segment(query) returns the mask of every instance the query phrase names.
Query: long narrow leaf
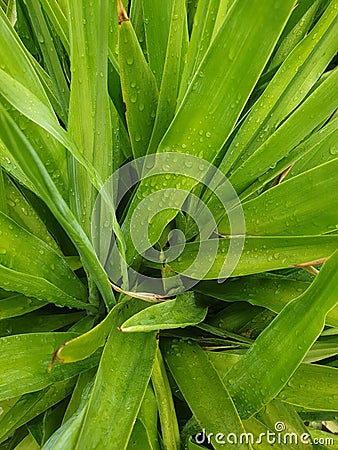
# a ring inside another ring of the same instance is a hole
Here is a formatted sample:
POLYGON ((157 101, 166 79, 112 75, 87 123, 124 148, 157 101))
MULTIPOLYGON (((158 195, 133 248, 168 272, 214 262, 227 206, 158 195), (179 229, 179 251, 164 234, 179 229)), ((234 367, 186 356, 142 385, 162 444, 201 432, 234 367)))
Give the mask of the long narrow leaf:
POLYGON ((240 276, 285 268, 326 258, 333 254, 338 244, 338 236, 316 236, 246 237, 242 253, 240 242, 244 237, 224 238, 214 242, 210 240, 192 243, 188 243, 180 256, 170 264, 175 271, 197 279, 216 279, 223 278, 228 269, 233 268, 231 276, 240 276), (240 243, 233 247, 232 258, 238 258, 237 266, 233 267, 233 260, 229 256, 229 239, 237 239, 240 243), (218 244, 218 249, 215 253, 215 248, 218 244))
POLYGON ((128 442, 150 378, 153 363, 157 347, 156 337, 154 333, 148 333, 122 334, 117 328, 130 314, 133 308, 129 309, 122 305, 117 316, 103 353, 86 414, 76 448, 89 450, 104 446, 125 449, 128 442))
POLYGON ((73 333, 50 333, 38 333, 4 337, 0 339, 0 358, 2 370, 0 377, 0 398, 5 399, 15 397, 26 393, 33 392, 43 389, 55 382, 70 378, 85 370, 95 366, 98 362, 96 356, 90 360, 70 365, 55 365, 52 371, 48 373, 48 368, 52 359, 55 348, 64 341, 73 337, 73 333))
POLYGON ((227 375, 227 386, 242 417, 247 418, 259 410, 282 389, 299 365, 307 352, 322 331, 328 311, 337 304, 338 298, 336 286, 338 273, 337 271, 338 251, 326 263, 315 281, 307 291, 299 297, 288 304, 271 324, 264 331, 257 339, 252 347, 227 375), (289 324, 293 323, 292 329, 289 324))
MULTIPOLYGON (((215 436, 219 433, 226 435, 231 432, 238 436, 245 431, 241 421, 226 388, 219 377, 215 369, 208 359, 204 352, 198 345, 180 340, 169 342, 165 342, 163 346, 165 359, 180 389, 195 417, 202 429, 206 429, 208 433, 212 433, 211 441, 215 449, 220 449, 223 447, 215 441, 215 436)), ((238 443, 237 449, 249 449, 252 447, 243 443, 238 443)))
POLYGON ((70 210, 70 209, 60 194, 34 149, 5 111, 1 111, 0 120, 2 125, 3 139, 6 139, 8 146, 13 154, 35 185, 38 190, 40 197, 44 200, 60 223, 69 234, 86 264, 92 266, 92 274, 108 306, 114 303, 114 295, 107 281, 104 271, 97 258, 91 243, 84 231, 70 210), (28 165, 27 160, 31 162, 28 165))

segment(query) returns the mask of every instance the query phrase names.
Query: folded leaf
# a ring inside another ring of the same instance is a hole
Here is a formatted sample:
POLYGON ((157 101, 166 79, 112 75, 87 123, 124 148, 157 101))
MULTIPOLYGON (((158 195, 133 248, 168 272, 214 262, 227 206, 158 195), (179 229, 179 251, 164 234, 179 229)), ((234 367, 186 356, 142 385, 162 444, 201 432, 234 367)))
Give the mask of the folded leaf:
POLYGON ((121 327, 121 331, 128 332, 146 332, 166 329, 179 328, 195 325, 203 321, 207 313, 208 308, 200 304, 192 292, 187 292, 180 295, 179 294, 175 300, 169 300, 150 306, 136 314, 123 323, 121 327))
POLYGON ((129 316, 139 308, 138 303, 133 306, 127 305, 119 304, 118 313, 115 318, 108 340, 103 353, 88 405, 86 414, 77 443, 76 448, 81 449, 92 449, 105 447, 110 448, 114 447, 119 449, 126 448, 151 375, 152 367, 157 348, 156 333, 136 333, 124 334, 117 329, 129 316))
MULTIPOLYGON (((130 138, 132 146, 134 158, 145 155, 148 147, 154 123, 156 112, 158 97, 158 92, 155 78, 150 68, 145 59, 133 28, 129 20, 121 9, 119 19, 120 23, 119 28, 119 62, 123 99, 126 106, 126 116, 130 138)), ((169 4, 166 1, 164 5, 169 4)))

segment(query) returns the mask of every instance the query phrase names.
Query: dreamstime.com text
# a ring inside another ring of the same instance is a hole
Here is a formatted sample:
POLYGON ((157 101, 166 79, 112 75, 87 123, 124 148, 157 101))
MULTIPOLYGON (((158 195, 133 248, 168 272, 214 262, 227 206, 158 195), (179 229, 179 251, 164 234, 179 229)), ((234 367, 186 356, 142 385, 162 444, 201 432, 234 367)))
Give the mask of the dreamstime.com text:
POLYGON ((208 444, 215 443, 219 445, 229 446, 241 444, 249 444, 253 445, 266 444, 298 445, 302 444, 304 445, 308 444, 323 445, 334 445, 334 438, 330 436, 320 437, 313 437, 308 433, 298 434, 294 432, 290 432, 286 431, 286 425, 282 422, 276 422, 274 426, 275 431, 268 430, 255 436, 253 433, 247 432, 239 434, 233 433, 224 434, 220 432, 216 433, 209 433, 204 429, 196 434, 194 437, 194 441, 198 444, 208 444))

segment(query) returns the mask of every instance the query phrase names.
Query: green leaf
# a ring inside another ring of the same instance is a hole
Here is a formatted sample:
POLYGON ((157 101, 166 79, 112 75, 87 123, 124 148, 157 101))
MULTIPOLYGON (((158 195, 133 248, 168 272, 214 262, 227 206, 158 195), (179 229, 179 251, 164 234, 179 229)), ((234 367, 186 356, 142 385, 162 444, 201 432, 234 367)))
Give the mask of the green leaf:
POLYGON ((15 447, 15 450, 40 450, 40 447, 34 438, 31 434, 28 434, 20 443, 20 444, 15 447))
POLYGON ((55 331, 67 327, 84 316, 83 312, 63 314, 47 314, 38 311, 30 313, 17 317, 0 320, 0 337, 19 334, 50 331, 55 331))
POLYGON ((0 291, 0 320, 6 319, 12 317, 17 317, 43 307, 47 303, 35 299, 26 297, 23 295, 12 292, 0 291))
POLYGON ((314 429, 310 429, 309 427, 309 431, 313 440, 313 442, 316 438, 316 442, 325 442, 325 445, 322 445, 321 449, 326 450, 337 450, 338 446, 335 440, 332 436, 332 434, 320 430, 314 429))
POLYGON ((157 341, 154 333, 134 333, 126 334, 119 332, 117 328, 133 313, 137 311, 139 302, 130 305, 128 301, 127 305, 120 304, 116 318, 103 353, 86 414, 76 448, 88 450, 103 447, 126 448, 128 442, 150 378, 153 363, 157 348, 157 341), (114 427, 110 426, 113 422, 114 427))
MULTIPOLYGON (((293 6, 293 0, 275 2, 273 9, 270 4, 255 0, 244 0, 235 3, 229 12, 221 29, 208 49, 170 126, 160 144, 158 152, 174 152, 191 154, 212 162, 230 134, 272 51, 274 45, 293 6), (226 54, 227 64, 219 64, 224 58, 226 54), (252 23, 252 15, 257 16, 258 20, 252 23), (201 101, 201 99, 209 99, 212 92, 212 101, 201 101), (251 39, 246 40, 249 28, 251 39), (241 75, 244 69, 246 73, 245 79, 241 75), (230 104, 230 108, 224 108, 224 104, 230 104), (215 125, 220 123, 225 124, 221 127, 215 125), (257 56, 252 60, 253 53, 257 56), (251 61, 248 68, 247 60, 251 61)), ((130 247, 128 261, 134 257, 133 245, 128 233, 130 217, 139 201, 163 185, 163 175, 143 181, 139 186, 137 199, 130 207, 124 225, 127 247, 130 247)), ((177 214, 177 210, 168 209, 157 215, 150 233, 155 243, 164 228, 177 214)), ((181 186, 182 177, 172 175, 165 182, 167 188, 181 186)), ((184 177, 184 189, 188 192, 197 184, 197 180, 184 177)))
POLYGON ((335 117, 324 127, 305 142, 303 146, 310 147, 308 152, 303 147, 303 155, 294 165, 286 177, 286 180, 297 175, 320 165, 326 162, 337 158, 336 144, 338 136, 338 117, 335 117))
MULTIPOLYGON (((70 27, 70 60, 72 73, 68 128, 76 146, 81 150, 88 161, 93 165, 104 182, 111 175, 112 159, 113 155, 112 146, 112 129, 105 124, 111 123, 111 108, 107 85, 108 69, 108 37, 109 15, 108 0, 102 1, 97 1, 93 4, 80 0, 69 3, 70 27)), ((70 197, 72 209, 83 226, 89 236, 90 231, 91 215, 96 195, 97 194, 86 173, 76 162, 69 158, 72 186, 75 195, 70 197)))
POLYGON ((50 437, 43 447, 44 450, 70 450, 75 448, 76 444, 81 428, 87 410, 88 404, 88 400, 90 396, 92 388, 92 383, 87 384, 85 388, 82 393, 80 403, 77 409, 71 417, 50 437))
POLYGON ((163 442, 164 445, 167 450, 178 450, 180 447, 180 439, 179 428, 174 405, 172 394, 162 355, 158 348, 157 354, 154 361, 152 374, 151 378, 156 397, 160 419, 163 442))
POLYGON ((337 104, 336 98, 332 94, 332 90, 337 83, 338 77, 338 70, 333 70, 331 74, 327 77, 287 120, 283 123, 271 137, 265 140, 262 144, 252 155, 247 157, 237 169, 230 175, 229 179, 236 190, 242 197, 247 196, 254 191, 249 187, 253 182, 271 168, 276 163, 289 154, 292 150, 296 146, 320 125, 329 118, 331 114, 335 111, 337 104))
POLYGON ((72 450, 76 444, 77 439, 83 422, 86 411, 86 406, 77 413, 56 431, 44 445, 43 448, 45 450, 72 450))
MULTIPOLYGON (((204 351, 196 344, 179 340, 165 341, 163 345, 164 357, 175 380, 197 421, 201 427, 201 432, 204 427, 208 433, 213 433, 213 437, 211 441, 215 449, 221 449, 222 445, 215 443, 215 436, 221 432, 225 435, 232 432, 238 436, 245 431, 237 412, 225 386, 222 382, 213 366, 208 359, 204 351)), ((248 449, 252 446, 244 444, 237 444, 237 449, 248 449)))
MULTIPOLYGON (((296 370, 287 383, 279 393, 278 398, 286 402, 309 410, 326 411, 337 411, 338 406, 337 387, 337 369, 313 364, 302 363, 296 370)), ((226 381, 228 371, 241 359, 241 355, 230 354, 226 352, 208 352, 208 357, 214 365, 222 379, 226 381)))
POLYGON ((166 329, 181 328, 194 325, 203 321, 207 313, 208 308, 200 304, 193 293, 187 292, 180 295, 174 300, 167 300, 161 303, 153 305, 139 312, 122 324, 121 331, 126 332, 146 332, 166 329))
POLYGON ((87 393, 89 395, 91 389, 93 384, 93 380, 96 373, 97 368, 93 368, 89 370, 81 373, 80 374, 77 379, 76 385, 73 391, 65 413, 63 419, 63 424, 66 422, 78 411, 79 407, 83 406, 83 400, 86 400, 87 393))
POLYGON ((5 214, 9 213, 7 211, 7 202, 5 188, 3 170, 2 172, 1 164, 0 167, 0 211, 4 212, 5 214))
MULTIPOLYGON (((294 279, 279 275, 269 274, 261 274, 257 275, 230 279, 221 285, 216 281, 199 283, 196 288, 197 291, 209 296, 228 302, 235 302, 233 306, 238 305, 240 312, 240 317, 244 315, 243 307, 240 302, 245 301, 251 304, 266 308, 278 314, 288 302, 297 297, 309 287, 311 282, 294 279)), ((327 315, 326 320, 326 324, 334 327, 338 327, 338 308, 336 305, 327 315)), ((231 312, 226 312, 227 317, 231 312)))
POLYGON ((41 419, 37 418, 31 425, 30 428, 34 434, 33 429, 34 425, 38 427, 39 421, 41 425, 42 435, 38 441, 40 445, 43 445, 54 432, 61 426, 62 418, 64 414, 68 401, 67 398, 54 407, 46 411, 41 419))
POLYGON ((57 358, 64 363, 68 363, 82 360, 87 358, 93 354, 98 348, 104 345, 110 332, 120 313, 121 306, 116 305, 105 318, 105 319, 93 328, 80 336, 76 337, 70 341, 64 343, 57 351, 57 358))
POLYGON ((155 153, 161 140, 168 128, 175 114, 177 103, 178 90, 180 85, 182 64, 182 60, 184 60, 187 41, 187 29, 185 5, 185 0, 174 0, 173 4, 169 35, 164 68, 159 94, 158 104, 154 126, 147 153, 155 153))
POLYGON ((171 267, 177 272, 195 279, 217 279, 224 278, 224 274, 233 268, 233 261, 229 257, 229 239, 237 239, 237 243, 232 249, 232 257, 240 255, 238 262, 230 276, 240 276, 290 267, 294 265, 318 260, 329 257, 337 248, 338 236, 324 236, 249 237, 245 238, 243 252, 241 246, 244 237, 232 237, 215 240, 211 239, 199 242, 188 243, 179 258, 171 263, 171 267))
MULTIPOLYGON (((31 92, 45 105, 50 106, 50 102, 40 80, 34 60, 22 43, 8 21, 6 17, 2 15, 2 11, 0 9, 0 34, 2 42, 0 53, 0 60, 2 61, 1 70, 6 73, 31 92)), ((55 182, 66 199, 68 195, 68 182, 65 164, 65 153, 64 148, 55 141, 43 130, 10 108, 1 97, 1 103, 8 108, 10 113, 20 125, 27 137, 34 146, 40 157, 48 167, 49 174, 53 177, 55 182)), ((18 165, 14 158, 11 162, 12 165, 18 165)))
POLYGON ((63 258, 45 243, 28 232, 2 213, 0 211, 0 221, 1 227, 0 246, 1 250, 0 261, 0 285, 7 290, 20 292, 28 296, 32 296, 44 301, 54 302, 59 305, 73 307, 82 309, 86 308, 87 294, 86 288, 70 269, 63 258))
POLYGON ((313 343, 322 331, 328 311, 336 305, 338 300, 336 287, 338 252, 336 252, 325 264, 316 279, 307 291, 299 297, 288 303, 278 316, 260 335, 251 348, 231 370, 227 375, 226 382, 230 393, 242 417, 247 418, 257 412, 275 396, 285 385, 301 362, 313 343))
POLYGON ((139 419, 136 419, 132 432, 132 433, 127 446, 127 450, 137 449, 140 450, 152 450, 151 444, 150 444, 147 433, 146 429, 143 424, 139 419))
MULTIPOLYGON (((338 120, 333 120, 328 122, 324 127, 310 135, 310 137, 303 141, 298 145, 285 157, 272 166, 265 174, 261 176, 255 181, 251 185, 248 192, 253 192, 253 197, 261 192, 262 188, 266 187, 269 181, 274 180, 271 186, 273 186, 286 179, 314 168, 326 162, 336 159, 337 156, 334 145, 336 141, 338 120), (293 165, 297 168, 295 170, 291 169, 293 165)), ((243 198, 248 194, 244 193, 243 198)))
POLYGON ((13 27, 16 25, 17 19, 17 11, 16 0, 9 0, 7 4, 7 7, 6 14, 10 21, 13 27))
MULTIPOLYGON (((39 415, 68 396, 74 387, 77 378, 75 377, 62 381, 58 381, 54 383, 42 390, 37 392, 25 394, 15 400, 9 410, 4 412, 1 416, 0 425, 0 442, 5 441, 15 430, 39 415)), ((1 402, 1 406, 4 407, 4 402, 1 402)))
POLYGON ((196 12, 198 5, 199 0, 187 0, 187 8, 188 22, 189 28, 188 26, 189 33, 190 35, 193 25, 193 23, 196 12))
MULTIPOLYGON (((154 392, 150 384, 149 384, 146 390, 138 416, 138 420, 142 423, 146 431, 149 442, 152 450, 159 450, 160 448, 157 426, 158 412, 158 408, 154 392)), ((153 370, 152 377, 154 373, 154 368, 153 370)))
POLYGON ((285 402, 311 410, 322 411, 338 411, 338 369, 312 364, 301 364, 295 373, 283 389, 279 394, 279 398, 285 402))
POLYGON ((55 364, 52 371, 49 374, 48 369, 56 348, 64 341, 73 337, 75 333, 65 333, 49 332, 47 333, 38 333, 4 337, 0 339, 0 360, 3 370, 0 375, 0 398, 5 399, 31 392, 43 389, 53 383, 70 378, 84 370, 94 366, 97 362, 97 358, 95 357, 83 362, 66 365, 55 364))
POLYGON ((272 50, 274 44, 292 8, 293 1, 276 2, 273 9, 267 3, 243 0, 235 3, 233 7, 229 12, 221 29, 208 49, 192 81, 184 99, 173 121, 160 146, 160 151, 165 151, 169 148, 173 151, 192 153, 207 160, 212 161, 224 143, 232 129, 272 50), (246 78, 240 77, 244 64, 246 68, 246 78), (244 39, 248 32, 250 28, 250 42, 244 39), (201 102, 201 98, 209 100, 212 92, 212 102, 207 101, 201 102), (252 18, 252 13, 258 18, 253 25, 252 18), (228 63, 219 64, 224 58, 225 54, 228 63), (216 123, 224 123, 223 127, 215 127, 216 123), (224 108, 224 104, 232 103, 230 108, 224 108), (251 65, 247 67, 246 61, 251 58, 251 65), (251 57, 253 52, 256 56, 253 61, 251 57), (198 123, 203 120, 203 127, 198 123))
MULTIPOLYGON (((245 203, 242 207, 245 217, 246 231, 247 235, 266 236, 279 236, 316 235, 335 230, 338 223, 338 199, 336 193, 338 186, 337 174, 338 168, 338 159, 337 159, 305 172, 300 175, 280 184, 273 188, 268 190, 258 197, 245 203)), ((218 226, 218 232, 223 235, 227 235, 231 233, 227 215, 218 226)))
POLYGON ((88 160, 78 149, 67 131, 62 128, 53 110, 47 104, 42 102, 30 91, 23 85, 0 69, 0 92, 9 103, 28 119, 40 127, 52 135, 58 142, 69 150, 71 154, 85 170, 94 186, 98 189, 102 188, 103 182, 97 171, 88 160))
POLYGON ((21 166, 25 167, 25 171, 38 190, 40 196, 49 207, 51 211, 68 234, 76 246, 83 261, 86 265, 91 266, 91 274, 100 290, 108 307, 114 303, 114 295, 108 283, 103 269, 86 234, 70 210, 34 149, 27 140, 7 113, 0 108, 0 121, 2 125, 3 138, 6 142, 12 153, 19 162, 21 166), (30 161, 29 165, 26 161, 30 161))
POLYGON ((35 34, 37 37, 39 47, 43 56, 44 64, 52 80, 56 94, 63 111, 63 114, 66 118, 68 114, 69 96, 69 89, 66 78, 61 65, 54 41, 49 29, 42 10, 40 1, 36 0, 26 0, 27 9, 35 34))
MULTIPOLYGON (((333 0, 319 21, 309 34, 288 56, 266 89, 247 116, 244 123, 232 142, 220 167, 224 173, 228 173, 231 167, 236 168, 255 152, 276 130, 288 116, 304 99, 329 63, 336 51, 337 45, 337 25, 335 4, 333 0)), ((303 132, 302 128, 297 133, 303 132)), ((317 112, 321 111, 318 106, 317 112)))
POLYGON ((28 89, 44 103, 49 104, 48 98, 43 88, 39 78, 31 62, 31 56, 20 40, 14 29, 0 7, 0 32, 1 40, 5 45, 1 45, 0 56, 2 63, 1 69, 5 71, 28 89))
MULTIPOLYGON (((194 75, 206 52, 211 42, 217 17, 218 12, 220 5, 220 0, 212 0, 208 2, 198 2, 192 30, 191 37, 188 47, 181 83, 178 104, 180 104, 191 82, 194 75)), ((222 1, 223 5, 227 3, 227 1, 222 1)))
POLYGON ((203 447, 196 444, 190 439, 188 442, 187 447, 188 450, 197 450, 202 448, 202 449, 206 447, 203 447))
POLYGON ((271 430, 277 431, 276 428, 276 423, 278 427, 281 423, 283 428, 286 430, 281 433, 282 438, 282 442, 287 448, 309 450, 313 446, 303 442, 301 438, 307 431, 307 430, 303 422, 293 407, 280 401, 277 399, 272 401, 260 412, 256 416, 256 418, 271 430), (288 438, 287 433, 288 433, 294 438, 288 438), (296 443, 294 436, 298 436, 296 443))
MULTIPOLYGON (((209 318, 207 324, 214 329, 216 335, 215 327, 224 336, 224 332, 229 333, 237 333, 239 339, 248 328, 248 325, 257 319, 263 314, 268 312, 266 309, 254 306, 237 301, 232 304, 228 305, 223 309, 222 309, 216 314, 209 318)), ((246 342, 252 343, 251 338, 246 342)), ((206 324, 202 324, 203 328, 206 324)))
POLYGON ((213 38, 215 37, 218 32, 221 28, 226 17, 233 2, 233 0, 220 0, 220 2, 214 27, 213 34, 213 38))
POLYGON ((134 30, 130 22, 125 13, 122 9, 119 13, 119 59, 122 94, 126 109, 126 117, 134 158, 145 155, 148 147, 152 132, 155 119, 158 97, 158 92, 155 78, 146 61, 134 30))
POLYGON ((59 248, 55 241, 47 229, 47 228, 33 208, 19 189, 11 180, 8 176, 4 176, 4 184, 8 212, 3 211, 19 225, 45 242, 55 251, 60 252, 59 248))
MULTIPOLYGON (((147 49, 145 33, 145 27, 143 13, 143 2, 131 1, 130 6, 130 19, 140 44, 143 52, 146 57, 147 55, 147 49)), ((118 34, 116 32, 116 37, 118 34)), ((116 21, 113 22, 116 23, 116 21)))
POLYGON ((155 76, 158 86, 160 88, 164 67, 168 60, 167 49, 171 23, 174 0, 168 0, 164 2, 161 0, 142 0, 144 23, 145 33, 147 48, 147 55, 150 67, 155 76), (159 26, 159 17, 160 19, 161 26, 159 26))
POLYGON ((304 359, 304 362, 310 363, 320 361, 330 357, 338 355, 338 337, 334 335, 332 336, 321 336, 314 344, 311 348, 309 352, 304 359))
POLYGON ((295 9, 283 31, 280 41, 280 44, 276 46, 277 48, 273 58, 269 65, 269 69, 277 67, 284 62, 284 61, 300 41, 305 37, 313 23, 314 18, 321 0, 314 1, 310 0, 300 1, 295 9))
POLYGON ((68 27, 67 20, 62 10, 58 1, 56 0, 41 0, 40 2, 43 9, 51 23, 54 29, 62 43, 66 51, 69 52, 69 35, 68 37, 69 32, 68 27))
POLYGON ((10 152, 4 144, 0 137, 0 164, 3 169, 14 179, 18 181, 22 185, 28 187, 31 191, 35 192, 35 188, 32 183, 24 173, 20 166, 16 162, 10 152))

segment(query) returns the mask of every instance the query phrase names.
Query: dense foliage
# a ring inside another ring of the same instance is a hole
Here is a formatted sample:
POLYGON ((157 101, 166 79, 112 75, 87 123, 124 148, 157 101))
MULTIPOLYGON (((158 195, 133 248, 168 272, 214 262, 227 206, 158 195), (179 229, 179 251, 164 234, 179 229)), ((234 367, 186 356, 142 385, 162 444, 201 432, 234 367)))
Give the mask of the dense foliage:
POLYGON ((237 449, 338 449, 338 413, 338 136, 337 97, 338 0, 132 0, 123 2, 114 0, 0 0, 0 450, 46 450, 223 448, 230 445, 237 449))

